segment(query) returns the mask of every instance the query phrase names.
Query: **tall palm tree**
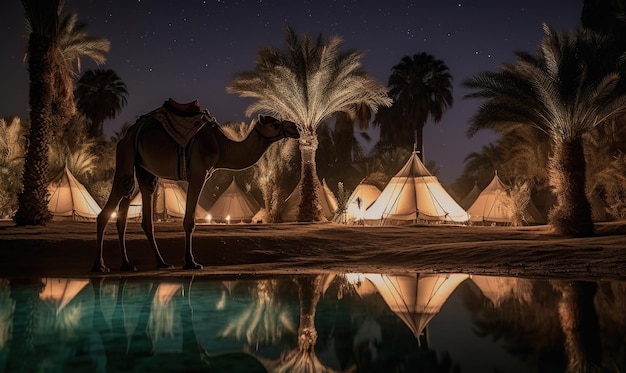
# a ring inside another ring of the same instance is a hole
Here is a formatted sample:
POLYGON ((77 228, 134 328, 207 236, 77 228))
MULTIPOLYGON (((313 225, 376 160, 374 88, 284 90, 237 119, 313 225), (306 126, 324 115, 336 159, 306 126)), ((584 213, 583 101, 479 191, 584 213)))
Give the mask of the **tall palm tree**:
POLYGON ((414 143, 420 152, 420 159, 423 153, 423 128, 429 118, 436 123, 440 121, 445 110, 453 105, 452 86, 452 77, 446 64, 442 61, 429 54, 423 52, 414 55, 403 57, 399 63, 393 67, 388 84, 390 88, 389 95, 394 101, 394 105, 387 111, 381 111, 381 116, 376 118, 374 123, 378 123, 381 127, 381 140, 383 132, 394 137, 384 139, 399 146, 411 147, 414 143), (401 125, 401 129, 393 130, 385 127, 394 127, 401 125), (411 136, 406 136, 409 132, 411 136))
POLYGON ((557 33, 551 27, 544 25, 545 36, 535 55, 518 51, 516 64, 504 64, 499 72, 485 72, 465 81, 464 86, 474 91, 465 97, 485 99, 483 104, 473 118, 468 132, 470 136, 482 129, 492 129, 503 134, 520 126, 531 126, 543 132, 551 141, 552 150, 549 165, 550 182, 557 197, 557 205, 551 212, 551 221, 559 233, 576 236, 585 236, 594 234, 590 205, 585 194, 585 159, 583 149, 583 135, 622 112, 626 104, 626 83, 620 74, 623 62, 622 54, 609 39, 583 29, 572 32, 557 33))
POLYGON ((301 179, 305 175, 304 170, 307 163, 311 169, 313 177, 317 177, 315 154, 318 146, 316 131, 319 125, 337 112, 352 112, 358 104, 365 104, 374 112, 379 105, 389 105, 391 101, 386 94, 386 89, 368 74, 361 66, 360 60, 364 52, 356 50, 342 51, 342 40, 336 36, 326 40, 320 35, 316 40, 306 34, 300 39, 288 25, 285 29, 287 48, 264 47, 259 50, 255 70, 237 74, 227 89, 229 93, 237 93, 243 97, 251 97, 256 100, 247 108, 247 116, 257 112, 265 112, 296 123, 300 131, 301 171, 301 179))
MULTIPOLYGON (((55 80, 55 95, 53 99, 52 108, 54 116, 53 125, 61 127, 76 113, 73 91, 74 82, 81 70, 81 59, 87 57, 99 65, 106 61, 105 55, 110 49, 110 43, 107 39, 89 36, 86 31, 87 23, 79 21, 77 14, 67 10, 66 6, 67 0, 60 0, 57 12, 59 19, 55 52, 58 68, 54 76, 55 80)), ((27 18, 26 23, 27 32, 31 33, 32 27, 27 18)), ((27 52, 24 57, 26 62, 29 56, 27 52)))
POLYGON ((72 88, 71 66, 79 65, 79 56, 88 55, 97 62, 103 58, 100 52, 108 51, 108 41, 105 46, 89 40, 83 32, 84 26, 76 21, 76 16, 65 12, 65 0, 23 0, 28 36, 28 45, 26 57, 30 78, 29 101, 31 123, 23 175, 23 190, 18 196, 18 208, 14 216, 15 223, 22 225, 34 225, 45 224, 51 217, 47 204, 48 144, 57 122, 66 122, 74 111, 72 88))
POLYGON ((88 134, 91 138, 100 139, 104 137, 103 128, 103 122, 107 119, 111 119, 115 117, 127 103, 127 98, 128 92, 125 84, 117 74, 116 72, 110 69, 107 70, 97 69, 95 70, 86 70, 79 80, 75 91, 75 95, 77 99, 77 107, 80 112, 90 120, 88 134))
POLYGON ((28 43, 28 69, 30 77, 29 99, 31 128, 29 136, 23 175, 23 190, 18 195, 18 208, 13 218, 18 225, 43 225, 52 218, 47 205, 48 144, 53 118, 52 105, 55 94, 55 75, 58 70, 58 57, 54 51, 58 46, 59 22, 58 12, 59 8, 59 0, 23 0, 26 18, 31 28, 28 43))

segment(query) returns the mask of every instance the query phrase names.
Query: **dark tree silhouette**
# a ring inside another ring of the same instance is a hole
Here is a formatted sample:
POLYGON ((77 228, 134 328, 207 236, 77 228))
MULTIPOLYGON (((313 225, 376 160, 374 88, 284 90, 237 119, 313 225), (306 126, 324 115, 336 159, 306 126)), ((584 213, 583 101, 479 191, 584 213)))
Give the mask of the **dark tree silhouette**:
POLYGON ((114 118, 121 110, 126 105, 128 92, 125 84, 117 74, 116 72, 110 69, 107 70, 98 69, 94 70, 88 70, 82 75, 77 84, 75 94, 77 101, 77 108, 82 114, 90 120, 88 131, 88 135, 92 138, 100 139, 104 137, 103 128, 103 124, 105 120, 114 118))
POLYGON ((445 110, 453 105, 452 86, 452 77, 446 64, 442 61, 429 54, 423 52, 410 56, 406 56, 396 65, 392 69, 388 84, 390 88, 389 95, 395 102, 389 109, 382 109, 373 122, 381 126, 381 141, 411 148, 415 142, 421 160, 423 156, 423 127, 430 118, 436 123, 440 121, 445 110))

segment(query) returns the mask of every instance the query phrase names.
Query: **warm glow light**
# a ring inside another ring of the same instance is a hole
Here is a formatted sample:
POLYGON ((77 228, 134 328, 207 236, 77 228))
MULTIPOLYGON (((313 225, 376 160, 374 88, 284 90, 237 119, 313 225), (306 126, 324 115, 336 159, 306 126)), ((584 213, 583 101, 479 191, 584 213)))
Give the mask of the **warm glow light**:
POLYGON ((212 218, 211 214, 207 214, 206 219, 208 222, 209 223, 210 223, 212 218))
POLYGON ((114 211, 111 215, 111 218, 114 219, 117 217, 117 213, 115 212, 114 211))
POLYGON ((231 217, 229 216, 231 215, 228 215, 226 216, 227 224, 230 224, 231 217))

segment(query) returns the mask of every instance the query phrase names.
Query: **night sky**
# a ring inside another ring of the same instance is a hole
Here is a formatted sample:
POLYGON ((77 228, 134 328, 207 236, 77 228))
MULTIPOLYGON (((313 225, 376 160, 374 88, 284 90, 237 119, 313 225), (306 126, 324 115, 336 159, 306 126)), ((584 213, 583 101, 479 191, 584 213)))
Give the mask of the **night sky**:
MULTIPOLYGON (((450 1, 336 1, 208 0, 204 1, 120 0, 69 0, 68 8, 78 13, 80 20, 88 22, 88 34, 109 39, 112 47, 102 68, 115 70, 126 84, 129 92, 128 103, 119 116, 105 123, 105 133, 110 134, 125 122, 133 122, 139 116, 157 107, 169 97, 184 102, 196 99, 221 122, 251 120, 243 114, 250 101, 224 91, 235 73, 253 69, 258 48, 262 46, 285 47, 283 27, 288 22, 300 36, 304 32, 316 36, 320 33, 326 37, 337 35, 344 39, 344 48, 367 50, 361 63, 370 74, 386 86, 392 67, 404 56, 426 52, 445 62, 454 78, 454 105, 437 125, 430 123, 425 127, 425 159, 436 161, 441 167, 439 178, 444 183, 451 183, 462 173, 464 157, 497 137, 486 131, 469 140, 464 134, 479 102, 462 99, 465 92, 460 83, 478 72, 495 69, 503 62, 513 62, 515 50, 534 51, 543 35, 542 21, 561 31, 574 29, 579 23, 583 0, 519 1, 502 0, 450 1)), ((0 19, 2 34, 0 43, 0 116, 18 115, 25 119, 28 99, 28 75, 22 57, 26 47, 23 8, 19 0, 5 1, 0 19)), ((92 62, 83 61, 84 69, 96 67, 92 62)))

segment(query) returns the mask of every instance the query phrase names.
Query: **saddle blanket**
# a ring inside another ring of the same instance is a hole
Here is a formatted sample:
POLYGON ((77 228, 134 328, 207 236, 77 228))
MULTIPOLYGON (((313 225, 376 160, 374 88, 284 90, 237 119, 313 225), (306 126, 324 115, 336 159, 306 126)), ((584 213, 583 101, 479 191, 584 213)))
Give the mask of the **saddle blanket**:
POLYGON ((196 134, 208 123, 218 124, 216 120, 207 110, 201 110, 197 100, 187 104, 179 104, 169 98, 162 106, 155 110, 154 114, 154 118, 159 121, 167 132, 181 147, 185 148, 196 134))
POLYGON ((215 118, 211 116, 207 110, 201 110, 197 100, 186 104, 181 104, 176 102, 170 98, 163 105, 152 112, 145 115, 143 121, 138 121, 144 125, 153 120, 160 122, 170 137, 179 145, 177 150, 178 156, 176 168, 173 172, 177 175, 179 180, 188 180, 188 163, 189 151, 195 135, 207 124, 219 125, 215 118))

